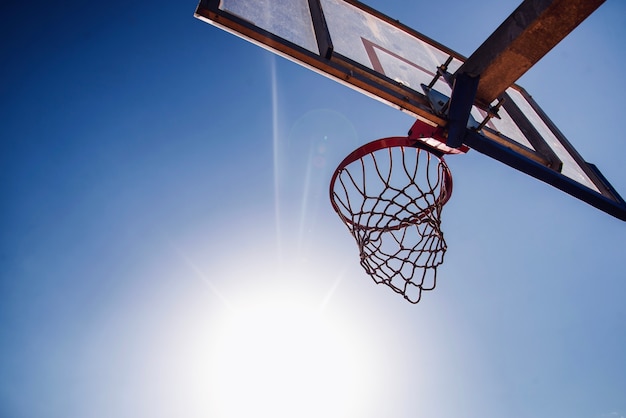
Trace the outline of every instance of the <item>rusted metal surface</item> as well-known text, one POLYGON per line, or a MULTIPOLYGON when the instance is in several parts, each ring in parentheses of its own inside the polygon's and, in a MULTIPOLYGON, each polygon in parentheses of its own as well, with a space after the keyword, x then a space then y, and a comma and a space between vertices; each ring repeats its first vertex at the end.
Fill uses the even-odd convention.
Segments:
POLYGON ((474 76, 481 76, 476 97, 478 101, 484 105, 490 103, 494 100, 573 30, 602 4, 606 0, 525 0, 468 59, 458 71, 474 76))

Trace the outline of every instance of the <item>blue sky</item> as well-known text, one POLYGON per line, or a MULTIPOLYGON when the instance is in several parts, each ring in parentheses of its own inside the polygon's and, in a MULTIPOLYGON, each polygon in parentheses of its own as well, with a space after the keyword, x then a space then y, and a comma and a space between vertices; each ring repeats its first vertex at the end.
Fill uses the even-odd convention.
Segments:
MULTIPOLYGON (((358 145, 381 137, 404 135, 412 123, 411 117, 193 18, 196 2, 100 3, 69 2, 40 4, 4 3, 0 10, 0 112, 0 416, 7 417, 373 417, 529 417, 620 418, 626 416, 626 322, 625 285, 626 224, 475 152, 447 159, 455 179, 454 194, 442 213, 448 250, 436 289, 415 306, 368 278, 359 266, 356 246, 328 203, 328 183, 336 164, 358 145)), ((526 88, 587 160, 596 164, 622 195, 626 195, 622 102, 626 5, 610 0, 518 82, 526 88)), ((468 56, 517 5, 517 1, 449 2, 446 8, 425 2, 368 0, 367 4, 468 56)))

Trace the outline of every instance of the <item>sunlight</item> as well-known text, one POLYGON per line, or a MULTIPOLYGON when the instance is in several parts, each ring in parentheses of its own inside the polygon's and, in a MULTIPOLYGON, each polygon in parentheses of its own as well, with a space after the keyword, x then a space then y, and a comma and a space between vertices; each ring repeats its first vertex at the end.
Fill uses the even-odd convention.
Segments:
POLYGON ((282 248, 280 240, 281 233, 280 226, 280 190, 279 183, 280 175, 279 152, 278 112, 278 92, 277 85, 276 62, 276 57, 272 56, 270 61, 271 69, 272 108, 272 130, 273 164, 274 186, 274 209, 277 244, 278 253, 280 258, 282 248))
POLYGON ((367 368, 358 366, 364 364, 365 345, 359 343, 336 319, 331 321, 296 294, 280 294, 269 298, 261 297, 246 303, 244 308, 230 313, 221 323, 218 341, 213 354, 215 365, 212 377, 216 397, 219 401, 219 417, 254 417, 342 417, 357 416, 358 405, 367 395, 367 368))

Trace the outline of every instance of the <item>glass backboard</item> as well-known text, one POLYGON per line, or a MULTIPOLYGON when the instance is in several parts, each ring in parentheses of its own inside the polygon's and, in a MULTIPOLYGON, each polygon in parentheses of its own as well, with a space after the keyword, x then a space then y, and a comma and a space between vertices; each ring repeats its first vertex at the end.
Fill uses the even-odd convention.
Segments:
MULTIPOLYGON (((452 92, 450 79, 440 74, 452 75, 464 62, 466 58, 416 31, 355 0, 202 0, 196 11, 197 17, 300 64, 436 126, 446 127, 445 105, 452 92)), ((473 107, 467 128, 472 131, 465 144, 474 149, 554 186, 622 220, 626 220, 626 204, 595 167, 584 160, 523 88, 513 84, 501 95, 502 102, 495 117, 486 118, 489 108, 473 107)))

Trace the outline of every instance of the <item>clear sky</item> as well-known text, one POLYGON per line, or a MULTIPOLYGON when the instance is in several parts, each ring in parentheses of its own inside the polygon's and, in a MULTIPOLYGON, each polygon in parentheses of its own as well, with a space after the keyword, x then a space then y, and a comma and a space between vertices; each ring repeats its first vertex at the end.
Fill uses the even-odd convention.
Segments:
MULTIPOLYGON (((443 211, 443 227, 449 249, 435 289, 414 306, 367 277, 359 265, 356 245, 330 206, 327 188, 333 169, 354 147, 378 138, 405 134, 412 123, 411 117, 193 18, 196 2, 69 2, 3 2, 0 14, 0 416, 9 418, 210 417, 399 417, 622 418, 626 416, 626 224, 476 152, 447 158, 455 180, 454 195, 443 211)), ((587 160, 596 164, 622 195, 626 195, 624 120, 626 3, 609 0, 520 81, 587 160)), ((517 0, 426 2, 370 0, 366 3, 467 56, 517 7, 517 0)))

